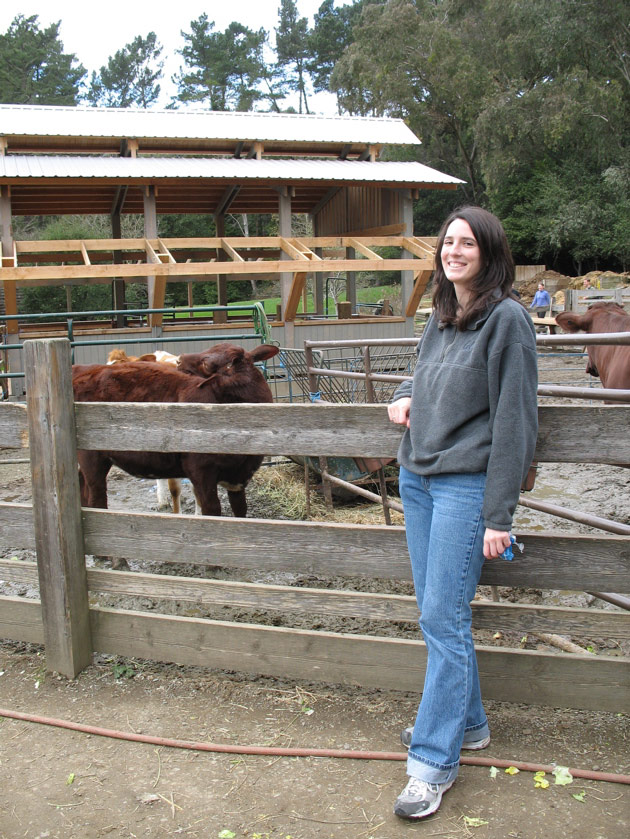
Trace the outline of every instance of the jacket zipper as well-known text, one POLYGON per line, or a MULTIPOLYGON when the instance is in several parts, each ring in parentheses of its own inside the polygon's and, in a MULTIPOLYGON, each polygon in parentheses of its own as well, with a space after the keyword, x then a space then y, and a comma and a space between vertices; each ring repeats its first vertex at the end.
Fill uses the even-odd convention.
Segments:
POLYGON ((450 342, 444 346, 441 355, 440 360, 441 364, 445 359, 446 355, 453 345, 455 341, 456 337, 456 330, 452 326, 453 330, 453 336, 450 342))

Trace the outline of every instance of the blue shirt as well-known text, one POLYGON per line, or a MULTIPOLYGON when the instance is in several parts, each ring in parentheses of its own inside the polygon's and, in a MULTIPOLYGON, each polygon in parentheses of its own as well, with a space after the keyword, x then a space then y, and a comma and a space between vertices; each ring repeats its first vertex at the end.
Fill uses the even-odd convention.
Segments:
POLYGON ((542 290, 538 290, 536 293, 532 303, 529 308, 546 308, 550 306, 551 300, 549 292, 544 289, 542 290))

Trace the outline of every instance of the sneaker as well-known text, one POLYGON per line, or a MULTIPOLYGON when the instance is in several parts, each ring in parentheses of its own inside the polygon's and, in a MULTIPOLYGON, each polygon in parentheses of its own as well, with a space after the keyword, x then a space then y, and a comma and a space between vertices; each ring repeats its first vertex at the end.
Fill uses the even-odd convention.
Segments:
POLYGON ((410 777, 406 787, 398 797, 394 806, 394 814, 400 818, 411 819, 419 819, 432 814, 439 808, 443 794, 453 785, 455 779, 441 784, 434 784, 410 777))
MULTIPOLYGON (((462 750, 479 750, 484 749, 490 744, 490 737, 489 735, 478 740, 465 742, 462 745, 462 750)), ((401 743, 407 750, 410 745, 413 731, 413 727, 408 727, 401 732, 401 743)))

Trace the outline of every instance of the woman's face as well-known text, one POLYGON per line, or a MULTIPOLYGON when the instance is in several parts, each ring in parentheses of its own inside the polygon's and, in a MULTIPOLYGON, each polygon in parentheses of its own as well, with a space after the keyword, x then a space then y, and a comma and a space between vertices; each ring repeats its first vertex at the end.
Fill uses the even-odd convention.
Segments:
POLYGON ((447 229, 441 252, 441 259, 444 272, 448 280, 453 283, 458 301, 462 305, 466 303, 471 291, 471 283, 483 267, 481 251, 470 226, 464 219, 458 218, 451 223, 447 229))

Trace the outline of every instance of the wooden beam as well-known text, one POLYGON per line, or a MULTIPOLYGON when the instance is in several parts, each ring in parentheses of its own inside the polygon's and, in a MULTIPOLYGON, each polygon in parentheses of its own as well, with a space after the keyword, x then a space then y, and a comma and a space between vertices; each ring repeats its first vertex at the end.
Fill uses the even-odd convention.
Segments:
POLYGON ((297 272, 294 275, 284 312, 284 321, 294 321, 296 316, 300 300, 305 287, 307 274, 306 272, 297 272))
POLYGON ((245 261, 232 246, 227 239, 222 239, 221 244, 224 251, 237 263, 244 263, 245 261))
POLYGON ((348 237, 345 241, 349 247, 360 252, 365 258, 380 260, 383 258, 371 250, 362 242, 360 240, 353 237, 348 237))
POLYGON ((434 271, 428 269, 415 273, 415 279, 412 291, 406 306, 405 313, 405 317, 414 317, 427 286, 434 271))
POLYGON ((280 246, 282 251, 292 259, 297 260, 302 260, 307 261, 308 258, 305 255, 302 250, 298 249, 289 239, 280 236, 280 246))
POLYGON ((414 237, 403 237, 403 248, 416 256, 424 259, 433 257, 435 253, 435 247, 426 244, 421 240, 414 237))
POLYGON ((247 157, 249 159, 256 158, 254 159, 261 160, 264 153, 264 146, 262 142, 258 141, 254 141, 251 146, 248 152, 247 157))
POLYGON ((338 159, 341 160, 346 160, 351 150, 351 144, 345 144, 339 154, 338 159))
POLYGON ((240 191, 241 187, 240 185, 231 185, 226 188, 218 202, 216 208, 212 211, 216 215, 221 215, 226 213, 240 191))
POLYGON ((175 258, 172 255, 162 239, 158 238, 158 246, 159 250, 156 252, 161 262, 167 262, 171 264, 175 264, 176 262, 175 258))

